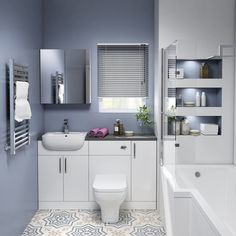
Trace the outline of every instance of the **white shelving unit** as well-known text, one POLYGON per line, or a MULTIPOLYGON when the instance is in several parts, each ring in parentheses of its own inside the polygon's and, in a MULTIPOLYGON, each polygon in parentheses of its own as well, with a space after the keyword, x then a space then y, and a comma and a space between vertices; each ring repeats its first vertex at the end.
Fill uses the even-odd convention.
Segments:
POLYGON ((163 102, 163 140, 166 141, 168 148, 173 147, 172 152, 172 156, 169 161, 179 164, 221 164, 232 163, 234 140, 233 132, 234 116, 234 100, 231 98, 234 97, 234 57, 224 56, 225 52, 222 51, 221 57, 215 57, 210 59, 198 58, 189 59, 178 58, 178 44, 174 43, 163 51, 163 94, 165 98, 163 102), (190 135, 175 135, 173 132, 173 125, 167 115, 171 113, 171 106, 176 105, 176 99, 181 93, 183 102, 195 102, 196 91, 200 93, 204 91, 207 98, 207 107, 194 107, 180 106, 176 107, 175 115, 179 120, 185 117, 190 121, 190 128, 200 130, 200 123, 212 123, 220 125, 218 135, 207 136, 205 135, 194 136, 190 135), (201 78, 200 74, 201 63, 207 63, 209 70, 209 78, 201 78), (177 71, 179 76, 184 74, 183 78, 177 78, 177 71))
MULTIPOLYGON (((185 106, 179 107, 181 106, 176 107, 176 117, 187 117, 192 116, 197 117, 200 119, 199 123, 215 123, 219 125, 219 136, 221 133, 221 117, 223 116, 222 101, 222 91, 223 87, 222 70, 222 58, 212 59, 195 59, 191 60, 187 59, 179 59, 176 57, 170 56, 172 57, 166 59, 166 70, 168 71, 165 78, 166 82, 166 91, 167 97, 176 97, 180 94, 182 95, 183 103, 187 101, 195 102, 195 97, 196 91, 205 91, 207 98, 209 97, 210 102, 204 107, 195 107, 197 106, 189 107, 185 106), (209 78, 205 78, 195 77, 195 75, 200 75, 200 68, 202 63, 206 63, 208 66, 209 74, 209 78), (177 73, 178 69, 184 70, 184 78, 177 78, 177 73), (175 70, 175 73, 172 72, 175 70)), ((168 132, 169 132, 168 126, 167 128, 168 132)))

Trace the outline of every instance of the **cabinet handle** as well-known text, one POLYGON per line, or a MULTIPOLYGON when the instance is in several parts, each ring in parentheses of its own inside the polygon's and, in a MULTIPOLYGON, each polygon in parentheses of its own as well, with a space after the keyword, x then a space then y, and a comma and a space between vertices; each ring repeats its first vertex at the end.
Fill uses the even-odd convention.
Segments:
POLYGON ((61 158, 59 158, 59 173, 61 173, 61 158))
POLYGON ((136 157, 136 144, 135 142, 133 146, 134 150, 134 160, 136 157))
POLYGON ((67 172, 67 158, 65 158, 65 175, 67 172))
POLYGON ((120 148, 124 150, 128 147, 126 146, 121 146, 120 148))

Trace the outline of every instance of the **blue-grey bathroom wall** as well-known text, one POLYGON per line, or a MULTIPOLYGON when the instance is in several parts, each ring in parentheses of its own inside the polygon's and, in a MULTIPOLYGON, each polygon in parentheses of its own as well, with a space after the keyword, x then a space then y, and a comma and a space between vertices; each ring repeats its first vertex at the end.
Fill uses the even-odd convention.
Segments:
POLYGON ((154 35, 154 1, 152 0, 64 0, 44 0, 44 48, 87 48, 91 49, 92 59, 92 103, 88 106, 45 106, 45 131, 55 131, 62 128, 62 123, 64 118, 68 118, 70 123, 71 130, 81 130, 86 131, 94 127, 107 127, 111 129, 116 118, 122 119, 127 130, 133 130, 137 132, 139 130, 134 114, 125 114, 99 113, 97 94, 97 43, 149 43, 150 47, 149 67, 150 65, 149 76, 150 81, 149 86, 150 90, 148 102, 153 111, 153 92, 154 86, 153 59, 154 55, 153 51, 154 35))
POLYGON ((0 236, 20 236, 37 208, 37 135, 43 131, 43 109, 40 104, 39 95, 39 51, 35 49, 41 48, 42 36, 41 28, 42 24, 42 4, 41 0, 1 0, 0 9, 0 135, 0 226, 0 236), (32 112, 31 129, 31 144, 24 148, 19 149, 15 156, 10 156, 9 153, 4 151, 4 146, 6 142, 7 118, 7 108, 6 89, 7 85, 6 76, 6 64, 10 58, 14 58, 16 62, 29 65, 30 99, 32 112))

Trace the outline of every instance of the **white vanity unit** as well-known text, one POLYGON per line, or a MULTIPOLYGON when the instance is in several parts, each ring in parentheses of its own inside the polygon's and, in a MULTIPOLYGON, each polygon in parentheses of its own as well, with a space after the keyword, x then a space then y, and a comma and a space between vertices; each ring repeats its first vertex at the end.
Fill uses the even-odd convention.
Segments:
POLYGON ((38 179, 39 187, 38 191, 39 197, 39 209, 61 209, 65 208, 86 209, 94 209, 99 208, 95 202, 92 186, 96 174, 125 174, 127 179, 128 189, 126 199, 121 208, 150 209, 156 209, 156 171, 157 167, 156 156, 156 138, 152 136, 148 138, 130 138, 116 139, 110 138, 99 140, 86 140, 82 148, 76 151, 54 151, 46 149, 43 145, 42 141, 38 141, 38 179))

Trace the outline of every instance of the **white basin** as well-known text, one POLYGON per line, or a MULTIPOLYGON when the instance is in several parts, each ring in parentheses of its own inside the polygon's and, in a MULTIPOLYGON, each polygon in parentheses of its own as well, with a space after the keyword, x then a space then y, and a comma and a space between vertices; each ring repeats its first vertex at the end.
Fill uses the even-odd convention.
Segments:
POLYGON ((42 137, 42 141, 43 145, 46 149, 57 151, 75 151, 81 149, 84 143, 87 132, 69 132, 68 134, 61 132, 47 132, 49 133, 45 133, 42 137))

